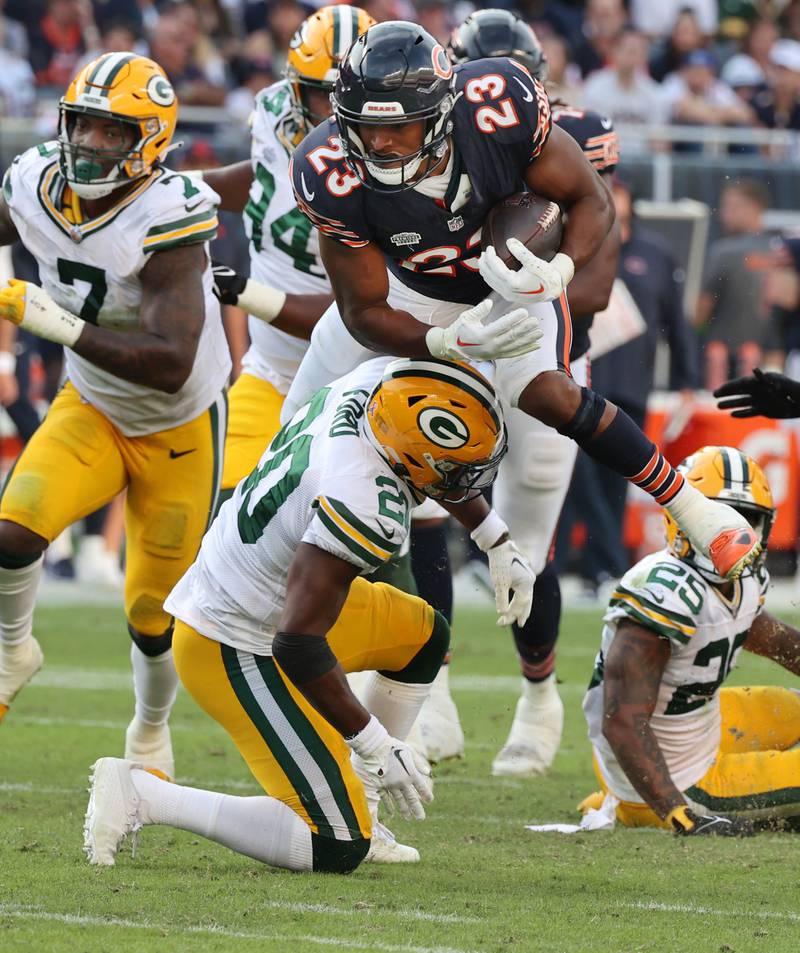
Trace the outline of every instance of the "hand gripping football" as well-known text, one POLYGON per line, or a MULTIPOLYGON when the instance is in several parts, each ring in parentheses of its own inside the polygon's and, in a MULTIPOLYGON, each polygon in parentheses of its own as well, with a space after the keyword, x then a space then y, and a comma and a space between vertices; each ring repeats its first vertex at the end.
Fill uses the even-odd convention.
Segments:
POLYGON ((506 246, 507 239, 513 237, 518 239, 536 256, 549 262, 559 250, 562 241, 563 225, 561 211, 557 203, 529 192, 518 192, 504 199, 490 210, 482 230, 482 247, 492 245, 501 259, 510 270, 519 270, 520 262, 510 254, 506 246))

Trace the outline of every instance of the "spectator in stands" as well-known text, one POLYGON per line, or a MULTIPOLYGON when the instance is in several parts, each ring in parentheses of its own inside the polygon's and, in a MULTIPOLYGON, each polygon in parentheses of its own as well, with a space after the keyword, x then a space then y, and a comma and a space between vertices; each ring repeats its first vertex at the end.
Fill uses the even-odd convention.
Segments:
POLYGON ((743 53, 752 58, 765 73, 769 69, 770 55, 773 45, 780 37, 780 33, 774 20, 767 18, 757 18, 752 22, 743 47, 743 53))
MULTIPOLYGON (((641 427, 644 423, 648 398, 653 386, 656 348, 660 337, 668 340, 670 351, 670 388, 681 392, 685 404, 689 404, 696 381, 695 351, 690 328, 683 313, 683 277, 666 245, 659 237, 641 228, 634 218, 631 192, 622 182, 616 181, 612 188, 622 244, 618 273, 646 324, 646 332, 592 362, 592 386, 628 413, 641 427)), ((594 597, 603 582, 623 574, 631 564, 623 542, 623 522, 627 488, 626 481, 579 450, 575 473, 559 527, 557 553, 557 570, 562 571, 573 523, 581 520, 587 527, 587 539, 581 554, 580 570, 587 596, 594 597)))
POLYGON ((582 102, 582 95, 580 81, 580 72, 578 68, 569 58, 569 49, 565 40, 556 34, 552 33, 540 37, 543 50, 547 59, 548 69, 547 90, 551 101, 557 101, 575 104, 582 102))
POLYGON ((4 14, 5 0, 0 0, 0 49, 13 53, 22 58, 27 60, 28 52, 28 40, 25 28, 20 22, 4 14))
POLYGON ((710 244, 702 289, 693 321, 703 341, 704 372, 707 389, 713 390, 730 377, 749 373, 762 359, 765 352, 770 352, 770 361, 781 360, 772 352, 775 334, 764 300, 764 273, 772 267, 771 253, 772 239, 765 231, 763 218, 771 200, 769 190, 758 180, 744 179, 726 186, 721 193, 718 217, 725 236, 710 244))
POLYGON ((755 96, 766 87, 766 77, 758 62, 748 55, 740 52, 731 57, 724 65, 721 72, 721 78, 746 104, 751 104, 755 96))
POLYGON ((663 84, 663 95, 668 107, 672 121, 681 124, 723 126, 749 125, 754 121, 754 114, 751 108, 739 98, 727 84, 717 77, 715 59, 708 50, 696 50, 687 55, 679 72, 668 77, 663 84))
MULTIPOLYGON (((612 61, 619 34, 627 22, 627 15, 622 0, 587 0, 583 29, 583 40, 574 49, 574 59, 584 77, 606 66, 612 61)), ((600 110, 602 114, 608 115, 608 110, 600 110)))
POLYGON ((99 39, 90 0, 47 0, 44 15, 33 28, 29 36, 30 45, 29 58, 38 85, 58 87, 59 93, 68 86, 76 71, 78 64, 86 50, 99 45, 99 39))
POLYGON ((701 29, 696 12, 688 7, 679 12, 668 37, 657 42, 650 59, 650 73, 656 81, 660 82, 668 75, 678 70, 688 54, 705 46, 706 39, 701 29))
POLYGON ((277 0, 269 5, 267 23, 274 49, 274 63, 277 71, 281 72, 285 64, 286 51, 292 38, 301 24, 308 15, 308 10, 293 0, 277 0))
POLYGON ((754 96, 753 104, 758 121, 763 127, 800 130, 800 41, 783 39, 774 44, 770 52, 770 70, 768 78, 768 88, 754 96))
POLYGON ((81 60, 80 66, 86 65, 103 54, 109 52, 128 50, 138 52, 147 53, 146 45, 140 38, 134 23, 130 21, 107 21, 106 26, 99 34, 99 45, 88 50, 81 60))
POLYGON ((451 5, 445 0, 415 0, 414 5, 417 12, 417 18, 420 25, 440 42, 446 45, 455 24, 451 16, 451 5))
POLYGON ((187 32, 187 23, 183 13, 177 11, 164 14, 159 20, 156 28, 150 35, 150 51, 152 58, 162 66, 170 80, 182 105, 199 105, 218 106, 224 103, 226 92, 224 85, 210 81, 204 72, 193 59, 193 51, 194 37, 191 32, 187 32))
POLYGON ((582 100, 583 105, 611 118, 615 124, 647 124, 663 122, 665 118, 664 104, 659 87, 649 75, 647 62, 648 46, 646 38, 639 32, 631 28, 624 28, 616 39, 612 55, 613 65, 594 73, 585 83, 582 100))
POLYGON ((12 22, 0 16, 0 118, 32 116, 35 105, 35 78, 29 63, 22 55, 6 47, 3 42, 7 25, 12 22))
POLYGON ((263 57, 257 58, 238 58, 233 65, 233 70, 238 82, 238 86, 228 94, 225 101, 226 114, 235 119, 237 118, 245 125, 254 109, 256 93, 276 80, 271 60, 263 57))
POLYGON ((631 20, 636 28, 653 39, 668 36, 677 18, 682 11, 689 10, 695 13, 702 32, 707 38, 716 35, 718 27, 718 0, 630 0, 631 20))
MULTIPOLYGON (((765 274, 764 291, 765 302, 770 311, 770 320, 776 336, 775 346, 785 355, 785 373, 796 380, 800 380, 800 236, 796 233, 780 238, 773 249, 772 266, 765 274)), ((781 370, 779 365, 773 369, 781 370)))

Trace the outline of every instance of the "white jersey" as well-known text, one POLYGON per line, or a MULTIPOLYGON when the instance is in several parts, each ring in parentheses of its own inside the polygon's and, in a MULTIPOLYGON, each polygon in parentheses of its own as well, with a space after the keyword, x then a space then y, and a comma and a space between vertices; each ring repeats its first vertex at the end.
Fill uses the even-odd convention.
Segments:
POLYGON ((357 566, 363 574, 371 573, 399 551, 408 534, 410 509, 416 501, 407 485, 397 478, 364 433, 364 406, 387 361, 379 357, 320 391, 277 433, 253 473, 238 485, 232 498, 224 504, 203 541, 197 559, 164 602, 166 610, 207 637, 255 654, 269 655, 285 601, 287 572, 300 542, 312 544, 357 566))
POLYGON ((604 619, 601 648, 595 662, 595 670, 583 704, 590 737, 600 770, 609 790, 621 800, 643 803, 622 769, 603 734, 603 665, 621 620, 630 620, 669 640, 671 653, 662 677, 657 702, 650 723, 677 789, 684 791, 702 778, 716 757, 720 742, 720 714, 718 689, 735 664, 752 623, 762 610, 769 579, 765 568, 734 582, 733 598, 729 601, 689 565, 664 549, 645 558, 627 572, 613 594, 604 619))
MULTIPOLYGON (((86 321, 123 332, 139 329, 142 289, 139 276, 152 254, 184 244, 210 241, 216 234, 218 197, 205 183, 161 169, 132 189, 105 214, 80 224, 72 224, 60 209, 66 182, 59 169, 57 142, 49 142, 28 150, 14 160, 3 182, 4 197, 21 240, 38 262, 41 284, 57 304, 86 321)), ((139 436, 170 429, 198 416, 214 402, 229 378, 230 360, 209 264, 204 273, 205 318, 192 371, 181 390, 172 395, 125 380, 101 368, 67 348, 65 354, 66 374, 83 398, 98 409, 126 436, 139 436)))
MULTIPOLYGON (((292 115, 288 81, 283 80, 261 91, 257 96, 252 121, 251 156, 254 176, 244 217, 245 227, 250 243, 251 277, 264 284, 287 293, 302 294, 331 294, 331 288, 320 259, 318 232, 297 208, 289 175, 289 163, 298 132, 292 115)), ((273 384, 280 393, 286 393, 308 347, 307 341, 288 334, 258 319, 249 317, 251 346, 243 360, 244 370, 273 384)))

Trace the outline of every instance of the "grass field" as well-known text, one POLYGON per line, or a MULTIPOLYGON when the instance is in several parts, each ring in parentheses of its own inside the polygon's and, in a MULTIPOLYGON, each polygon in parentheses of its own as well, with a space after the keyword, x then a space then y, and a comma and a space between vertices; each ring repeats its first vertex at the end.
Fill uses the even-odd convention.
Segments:
MULTIPOLYGON (((0 731, 0 951, 224 951, 278 953, 322 950, 427 953, 680 951, 688 953, 796 952, 800 947, 798 842, 792 835, 765 835, 749 841, 678 840, 665 833, 619 831, 570 836, 526 832, 524 823, 575 820, 574 807, 594 786, 580 704, 598 639, 598 613, 570 612, 565 619, 558 666, 567 712, 566 736, 550 777, 529 782, 490 778, 489 763, 506 733, 517 694, 516 664, 509 636, 498 631, 486 611, 463 611, 455 627, 454 687, 467 735, 467 758, 436 769, 436 799, 424 824, 393 823, 397 835, 421 849, 422 864, 396 867, 363 866, 349 878, 277 872, 189 834, 161 828, 143 830, 135 858, 126 847, 114 869, 90 869, 80 848, 88 766, 100 754, 119 754, 132 703, 128 672, 128 647, 121 613, 105 607, 41 608, 35 626, 46 654, 46 667, 18 699, 0 731)), ((180 780, 243 795, 258 792, 227 737, 181 692, 172 721, 180 780)), ((792 682, 776 667, 747 655, 734 677, 737 683, 792 682)))

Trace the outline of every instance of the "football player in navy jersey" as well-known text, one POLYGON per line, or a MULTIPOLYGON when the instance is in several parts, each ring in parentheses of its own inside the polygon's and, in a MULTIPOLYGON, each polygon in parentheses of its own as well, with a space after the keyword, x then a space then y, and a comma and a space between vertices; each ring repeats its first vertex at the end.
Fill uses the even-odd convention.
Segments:
MULTIPOLYGON (((575 272, 597 253, 614 220, 608 192, 570 135, 553 125, 544 88, 522 66, 509 59, 481 60, 453 69, 442 46, 416 24, 390 21, 371 28, 355 42, 342 62, 332 97, 334 117, 318 126, 295 151, 291 172, 299 207, 320 231, 321 255, 332 284, 341 321, 327 313, 317 325, 305 363, 318 361, 323 369, 348 350, 348 333, 368 350, 419 358, 494 361, 495 386, 505 401, 576 441, 593 457, 641 487, 670 512, 697 549, 710 557, 721 575, 734 578, 759 555, 758 537, 738 513, 690 487, 625 413, 574 380, 570 372, 571 323, 565 291, 575 272), (512 271, 491 245, 480 252, 480 230, 487 213, 499 200, 524 187, 558 202, 567 213, 561 249, 548 263, 511 238, 507 250, 522 266, 512 271)), ((304 382, 301 368, 283 409, 287 418, 304 382)))
MULTIPOLYGON (((491 765, 494 775, 531 776, 544 773, 551 765, 559 747, 563 726, 564 708, 557 689, 555 673, 555 648, 560 626, 561 598, 559 581, 549 557, 557 522, 569 487, 578 444, 518 409, 505 408, 511 446, 494 487, 494 506, 508 524, 515 527, 518 542, 537 573, 533 612, 524 626, 512 626, 522 674, 522 690, 508 738, 491 765)), ((472 14, 454 30, 447 48, 451 59, 456 65, 490 57, 512 57, 544 85, 547 77, 547 60, 533 29, 515 13, 499 9, 483 9, 472 14)), ((597 252, 570 283, 567 294, 573 325, 569 372, 578 384, 588 383, 589 330, 595 313, 607 307, 617 270, 620 242, 617 225, 612 226, 597 252)), ((594 112, 575 109, 563 103, 551 103, 552 121, 577 141, 587 159, 604 179, 614 173, 618 160, 618 140, 611 121, 594 112)))

